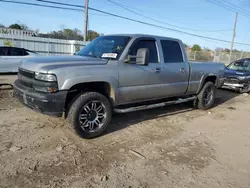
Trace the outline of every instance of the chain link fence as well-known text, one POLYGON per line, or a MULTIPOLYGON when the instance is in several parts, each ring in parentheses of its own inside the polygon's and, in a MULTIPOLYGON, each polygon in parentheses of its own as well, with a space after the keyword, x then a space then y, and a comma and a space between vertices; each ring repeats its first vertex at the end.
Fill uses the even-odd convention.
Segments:
POLYGON ((196 52, 189 51, 191 52, 187 52, 188 58, 191 61, 208 61, 221 62, 227 64, 233 61, 244 58, 250 58, 250 52, 233 52, 230 60, 230 53, 228 52, 221 52, 203 51, 194 51, 196 52))

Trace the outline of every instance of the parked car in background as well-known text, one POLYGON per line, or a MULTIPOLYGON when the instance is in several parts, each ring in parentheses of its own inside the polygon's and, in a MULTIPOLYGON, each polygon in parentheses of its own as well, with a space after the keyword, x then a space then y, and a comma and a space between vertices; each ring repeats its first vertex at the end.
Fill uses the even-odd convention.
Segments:
POLYGON ((0 73, 17 73, 18 71, 18 67, 21 61, 28 58, 35 56, 37 56, 37 53, 34 52, 23 48, 9 47, 0 47, 0 73))
POLYGON ((147 35, 126 35, 115 35, 101 36, 91 42, 74 56, 48 57, 33 58, 23 61, 20 65, 18 75, 18 80, 15 81, 14 87, 17 98, 25 105, 35 110, 48 115, 62 116, 64 112, 70 124, 85 138, 92 138, 102 133, 107 127, 111 120, 113 111, 117 113, 123 113, 160 107, 171 104, 177 104, 190 101, 193 101, 195 107, 202 109, 209 109, 214 105, 216 89, 222 85, 224 80, 224 64, 211 62, 203 63, 188 61, 184 45, 180 40, 171 38, 147 35))
POLYGON ((241 93, 246 93, 250 92, 250 58, 246 58, 244 59, 236 60, 228 65, 225 70, 225 77, 226 79, 223 85, 223 88, 226 88, 235 90, 240 92, 241 93))

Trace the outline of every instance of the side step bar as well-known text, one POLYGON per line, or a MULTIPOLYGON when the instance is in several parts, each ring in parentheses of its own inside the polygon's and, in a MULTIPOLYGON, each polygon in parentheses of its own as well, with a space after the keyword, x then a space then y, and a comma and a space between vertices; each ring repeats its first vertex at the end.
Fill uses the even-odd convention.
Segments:
POLYGON ((150 109, 166 106, 174 104, 178 104, 183 103, 194 100, 198 97, 194 96, 192 97, 181 99, 183 98, 181 98, 177 100, 164 102, 160 103, 153 104, 147 105, 138 106, 134 107, 126 108, 121 109, 117 108, 114 109, 114 112, 119 113, 125 113, 137 111, 150 109))

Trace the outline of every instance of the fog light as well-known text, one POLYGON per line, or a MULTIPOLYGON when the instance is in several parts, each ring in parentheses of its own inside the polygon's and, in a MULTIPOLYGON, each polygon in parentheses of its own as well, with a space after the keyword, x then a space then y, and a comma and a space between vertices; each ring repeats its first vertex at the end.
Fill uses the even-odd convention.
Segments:
POLYGON ((34 86, 34 88, 36 91, 50 93, 54 93, 58 91, 58 88, 52 87, 48 87, 34 86))

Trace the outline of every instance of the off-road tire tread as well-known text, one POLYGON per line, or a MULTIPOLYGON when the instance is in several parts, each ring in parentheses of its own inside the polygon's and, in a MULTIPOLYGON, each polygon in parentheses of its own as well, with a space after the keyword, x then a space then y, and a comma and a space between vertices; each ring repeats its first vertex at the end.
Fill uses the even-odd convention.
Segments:
POLYGON ((110 124, 112 117, 112 107, 110 101, 103 95, 99 93, 95 92, 84 92, 82 93, 81 93, 72 100, 74 100, 70 106, 67 118, 68 124, 73 128, 74 128, 77 133, 82 137, 88 139, 96 137, 103 133, 106 129, 109 124, 110 124), (84 132, 80 127, 78 120, 78 114, 83 105, 87 103, 87 102, 92 99, 95 100, 101 100, 106 107, 107 113, 107 118, 105 123, 102 128, 102 129, 97 132, 91 133, 84 132))
POLYGON ((197 99, 196 104, 195 104, 198 109, 202 109, 205 110, 209 109, 214 105, 215 97, 216 90, 215 85, 214 83, 209 81, 210 82, 206 82, 203 86, 203 87, 197 97, 197 99), (204 93, 207 87, 210 87, 208 86, 212 86, 212 90, 214 90, 214 95, 212 100, 209 105, 205 105, 203 99, 204 101, 204 93))

